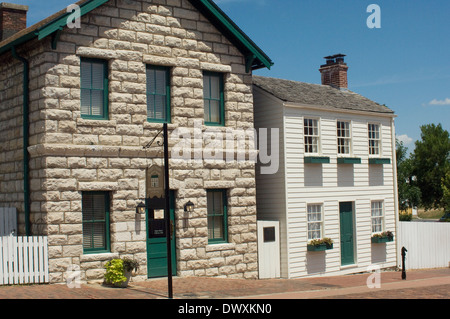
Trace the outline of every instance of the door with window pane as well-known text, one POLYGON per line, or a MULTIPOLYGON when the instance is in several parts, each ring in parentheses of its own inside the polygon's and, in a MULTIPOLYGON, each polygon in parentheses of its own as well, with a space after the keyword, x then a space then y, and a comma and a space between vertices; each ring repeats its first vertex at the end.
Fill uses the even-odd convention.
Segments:
POLYGON ((92 252, 107 252, 110 250, 109 229, 109 193, 105 192, 83 192, 82 197, 82 213, 83 235, 83 251, 87 253, 92 252))

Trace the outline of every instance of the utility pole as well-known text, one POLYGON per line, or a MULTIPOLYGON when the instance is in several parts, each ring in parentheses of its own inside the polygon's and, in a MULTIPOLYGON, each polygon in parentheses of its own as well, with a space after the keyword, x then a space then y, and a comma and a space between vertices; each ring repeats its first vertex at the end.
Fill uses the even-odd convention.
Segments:
POLYGON ((166 230, 167 252, 167 259, 168 281, 168 295, 169 299, 173 299, 172 269, 172 260, 171 237, 171 229, 170 206, 170 195, 169 174, 168 137, 168 128, 167 123, 164 123, 163 129, 164 133, 164 159, 165 181, 165 218, 166 230))

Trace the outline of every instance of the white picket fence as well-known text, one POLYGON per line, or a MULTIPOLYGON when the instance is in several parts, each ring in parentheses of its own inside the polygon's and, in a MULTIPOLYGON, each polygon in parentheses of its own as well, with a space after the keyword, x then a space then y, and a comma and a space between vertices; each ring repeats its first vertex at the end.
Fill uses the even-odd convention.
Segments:
POLYGON ((450 267, 450 223, 436 222, 399 222, 399 259, 401 262, 401 248, 404 247, 407 249, 405 265, 407 269, 420 269, 433 268, 450 267))
POLYGON ((36 236, 32 237, 22 236, 4 236, 0 238, 0 285, 22 284, 41 283, 49 283, 48 253, 48 240, 46 236, 36 236))

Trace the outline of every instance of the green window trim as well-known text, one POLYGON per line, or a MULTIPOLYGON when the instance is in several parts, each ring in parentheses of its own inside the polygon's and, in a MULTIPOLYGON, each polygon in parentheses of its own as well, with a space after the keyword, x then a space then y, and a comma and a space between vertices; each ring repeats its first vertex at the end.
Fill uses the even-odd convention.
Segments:
MULTIPOLYGON (((82 209, 83 247, 83 253, 86 254, 107 253, 111 252, 110 235, 110 196, 109 192, 82 192, 82 209), (93 202, 96 198, 105 201, 101 204, 104 208, 104 218, 98 218, 98 216, 94 217, 95 212, 90 212, 85 206, 89 201, 93 202), (102 234, 104 243, 101 247, 93 247, 95 239, 94 238, 95 234, 94 225, 104 225, 104 230, 102 234), (85 237, 90 237, 89 240, 91 241, 88 245, 85 241, 85 237), (92 218, 87 218, 89 213, 93 215, 92 218), (87 230, 91 230, 90 234, 87 230)), ((89 206, 93 208, 93 205, 89 206)))
POLYGON ((228 223, 227 200, 227 191, 222 189, 218 190, 214 189, 215 190, 207 190, 207 201, 214 200, 208 203, 208 210, 207 216, 208 220, 208 244, 215 244, 228 243, 228 223), (222 237, 215 237, 215 230, 216 232, 215 223, 215 217, 221 217, 221 229, 222 237), (220 212, 215 212, 214 207, 216 207, 215 196, 213 194, 220 193, 221 197, 221 203, 219 203, 221 210, 220 212), (213 212, 209 208, 213 206, 213 212), (208 195, 212 194, 212 196, 208 195))
POLYGON ((304 163, 307 164, 329 164, 330 162, 330 157, 314 156, 305 156, 304 159, 304 163))
POLYGON ((108 61, 106 60, 87 58, 81 58, 80 70, 81 74, 81 84, 80 89, 81 93, 80 102, 82 105, 83 93, 84 90, 89 90, 89 96, 90 100, 89 105, 89 114, 83 113, 83 108, 80 104, 81 117, 81 118, 86 119, 105 120, 109 120, 108 108, 109 110, 109 90, 108 67, 108 61), (93 88, 93 81, 92 72, 94 64, 103 64, 102 89, 97 88, 93 88), (103 91, 102 100, 103 106, 101 110, 103 114, 99 115, 93 114, 92 97, 94 91, 103 91), (87 64, 89 65, 90 69, 90 87, 84 87, 83 79, 83 75, 87 70, 82 66, 87 64))
POLYGON ((203 72, 204 80, 204 110, 205 114, 204 118, 206 126, 225 126, 225 114, 224 91, 224 79, 222 73, 210 72, 203 72), (219 82, 218 90, 219 88, 218 97, 212 97, 212 87, 211 83, 213 78, 218 78, 219 82), (211 105, 212 102, 218 102, 218 106, 219 108, 217 116, 219 117, 219 121, 213 121, 212 118, 213 115, 211 105))
POLYGON ((391 162, 390 158, 369 158, 369 164, 377 165, 390 164, 391 164, 391 162))
POLYGON ((147 83, 147 121, 154 123, 171 123, 171 95, 170 72, 170 68, 161 66, 147 65, 146 69, 147 83), (156 101, 158 97, 162 97, 165 104, 163 109, 165 113, 162 117, 151 116, 150 111, 151 103, 153 100, 153 114, 157 113, 156 105, 156 101), (164 90, 164 93, 157 93, 157 71, 163 71, 165 75, 165 82, 163 86, 164 90), (150 81, 150 76, 153 76, 153 81, 150 81), (154 83, 153 87, 150 87, 150 83, 154 83), (154 70, 153 74, 149 73, 154 70))

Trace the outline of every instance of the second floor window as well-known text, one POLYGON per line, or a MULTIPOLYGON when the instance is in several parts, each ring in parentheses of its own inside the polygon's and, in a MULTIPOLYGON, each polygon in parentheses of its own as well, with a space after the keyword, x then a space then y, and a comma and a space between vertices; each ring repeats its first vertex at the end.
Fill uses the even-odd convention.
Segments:
POLYGON ((368 124, 368 131, 369 151, 369 155, 380 155, 380 126, 377 124, 368 124))
POLYGON ((351 139, 350 122, 344 121, 337 121, 337 138, 338 154, 350 154, 351 152, 351 139))
POLYGON ((81 59, 81 117, 89 119, 108 119, 108 65, 107 61, 91 59, 81 59))
POLYGON ((304 135, 305 153, 318 153, 319 151, 319 135, 318 120, 316 119, 306 119, 305 117, 304 122, 304 135))
POLYGON ((149 122, 156 122, 165 123, 170 122, 170 84, 169 69, 164 67, 151 66, 147 66, 146 75, 147 73, 147 118, 149 122))
POLYGON ((224 94, 223 75, 219 73, 204 72, 204 115, 205 125, 215 125, 222 126, 225 124, 224 117, 224 94))

